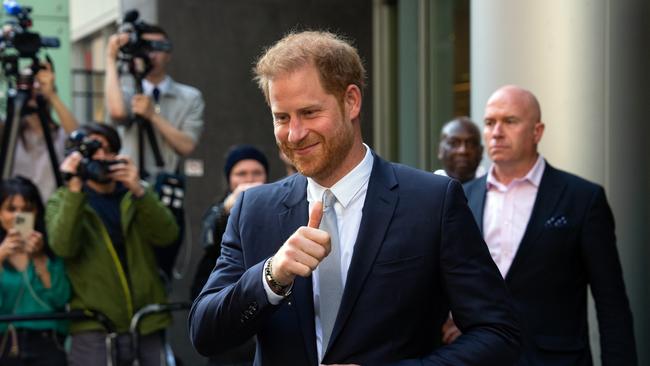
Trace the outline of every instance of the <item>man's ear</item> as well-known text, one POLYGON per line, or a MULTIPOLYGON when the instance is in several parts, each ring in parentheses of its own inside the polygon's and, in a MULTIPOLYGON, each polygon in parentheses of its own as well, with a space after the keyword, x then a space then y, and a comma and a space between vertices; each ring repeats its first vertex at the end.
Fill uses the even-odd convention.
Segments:
POLYGON ((443 155, 443 146, 445 138, 442 138, 439 143, 438 150, 437 158, 442 161, 443 155))
POLYGON ((545 126, 543 122, 540 121, 536 123, 534 127, 534 140, 535 144, 539 144, 544 132, 545 126))
POLYGON ((344 102, 349 119, 353 120, 359 117, 361 108, 362 99, 361 92, 358 86, 352 84, 347 87, 344 97, 344 102))

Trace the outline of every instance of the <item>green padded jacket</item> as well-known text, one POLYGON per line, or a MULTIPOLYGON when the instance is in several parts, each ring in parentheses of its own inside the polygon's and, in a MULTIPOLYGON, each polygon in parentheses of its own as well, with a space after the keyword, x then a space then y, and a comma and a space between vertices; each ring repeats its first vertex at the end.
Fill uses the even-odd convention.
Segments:
MULTIPOLYGON (((176 239, 179 229, 171 213, 148 188, 144 195, 136 200, 129 191, 122 198, 120 206, 122 228, 128 265, 126 271, 121 264, 106 227, 94 209, 90 207, 84 192, 70 192, 65 186, 55 192, 48 202, 46 212, 46 221, 49 243, 54 253, 64 259, 66 270, 73 289, 70 305, 72 309, 94 310, 106 315, 120 333, 127 332, 134 313, 147 304, 167 302, 164 288, 158 272, 152 245, 169 245, 176 239)), ((139 328, 141 334, 148 334, 165 328, 172 322, 169 314, 160 313, 145 317, 139 328)), ((71 334, 91 330, 105 330, 101 323, 91 320, 73 321, 70 326, 71 334)))

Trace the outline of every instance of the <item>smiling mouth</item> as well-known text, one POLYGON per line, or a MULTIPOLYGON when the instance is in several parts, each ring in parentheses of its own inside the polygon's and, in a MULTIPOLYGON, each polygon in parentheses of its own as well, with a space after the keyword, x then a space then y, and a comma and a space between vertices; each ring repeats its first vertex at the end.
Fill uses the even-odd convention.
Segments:
POLYGON ((293 153, 299 155, 305 155, 311 152, 319 143, 317 142, 306 146, 294 148, 292 148, 293 153))

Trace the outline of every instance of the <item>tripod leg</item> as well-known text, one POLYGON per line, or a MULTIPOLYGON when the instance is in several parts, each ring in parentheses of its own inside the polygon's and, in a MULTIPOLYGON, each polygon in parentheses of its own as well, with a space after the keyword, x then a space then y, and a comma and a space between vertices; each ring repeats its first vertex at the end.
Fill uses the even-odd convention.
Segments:
POLYGON ((141 179, 147 179, 149 174, 146 170, 145 165, 144 142, 144 125, 145 121, 141 120, 141 117, 136 117, 136 124, 138 129, 137 134, 138 132, 138 156, 139 172, 141 179))
POLYGON ((157 167, 162 168, 164 164, 158 144, 157 139, 156 139, 152 125, 150 121, 146 120, 145 123, 145 129, 154 157, 157 167))
POLYGON ((47 110, 45 99, 40 94, 36 99, 38 107, 38 114, 44 137, 53 173, 58 188, 63 185, 62 177, 59 168, 58 158, 53 144, 50 126, 50 116, 47 110))
POLYGON ((7 109, 7 117, 3 133, 2 144, 0 147, 0 171, 2 179, 7 179, 12 175, 13 167, 16 140, 18 133, 18 129, 20 121, 20 112, 28 97, 27 93, 23 92, 18 92, 14 89, 10 89, 8 92, 7 109))

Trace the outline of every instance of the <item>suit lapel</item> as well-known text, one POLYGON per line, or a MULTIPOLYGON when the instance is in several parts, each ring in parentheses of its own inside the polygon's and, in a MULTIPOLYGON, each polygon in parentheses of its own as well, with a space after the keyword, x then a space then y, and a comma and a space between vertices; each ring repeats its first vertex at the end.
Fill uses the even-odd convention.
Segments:
POLYGON ((533 254, 537 239, 544 229, 545 220, 552 216, 555 209, 562 195, 566 185, 561 179, 558 179, 557 170, 553 168, 547 162, 535 200, 532 213, 516 254, 512 264, 506 276, 506 283, 510 278, 514 272, 516 272, 523 262, 533 254))
MULTIPOLYGON (((310 360, 310 365, 318 365, 315 332, 312 278, 311 276, 307 278, 296 277, 293 287, 293 291, 288 300, 289 303, 293 301, 297 312, 305 346, 310 360)), ((279 224, 281 229, 283 241, 290 236, 301 226, 306 225, 308 220, 308 204, 306 194, 306 188, 307 182, 304 176, 297 174, 295 179, 288 183, 288 192, 283 202, 286 210, 279 214, 279 224)))
POLYGON ((361 222, 350 265, 338 315, 332 332, 330 344, 334 344, 338 335, 344 327, 357 299, 363 288, 364 283, 374 263, 376 257, 381 247, 398 201, 397 182, 392 166, 373 153, 375 159, 363 208, 361 222))
POLYGON ((466 192, 468 201, 468 205, 481 232, 483 235, 483 218, 487 188, 486 184, 487 180, 487 174, 482 177, 477 179, 479 180, 474 183, 476 188, 466 192))

